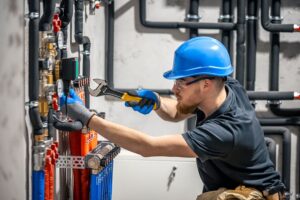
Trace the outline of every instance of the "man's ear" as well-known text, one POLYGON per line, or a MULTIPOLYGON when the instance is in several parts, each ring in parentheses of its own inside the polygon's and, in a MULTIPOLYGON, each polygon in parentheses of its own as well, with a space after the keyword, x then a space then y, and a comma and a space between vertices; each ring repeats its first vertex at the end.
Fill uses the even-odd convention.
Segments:
POLYGON ((207 88, 209 85, 210 84, 208 79, 205 79, 204 82, 204 88, 207 88))

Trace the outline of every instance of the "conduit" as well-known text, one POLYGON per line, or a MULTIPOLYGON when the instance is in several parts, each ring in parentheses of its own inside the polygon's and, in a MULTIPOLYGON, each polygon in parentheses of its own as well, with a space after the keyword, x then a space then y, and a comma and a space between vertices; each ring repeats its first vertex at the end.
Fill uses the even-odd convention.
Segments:
MULTIPOLYGON (((280 43, 280 33, 278 32, 271 32, 270 35, 271 50, 270 57, 270 64, 269 69, 270 67, 269 74, 270 72, 269 79, 269 90, 272 91, 278 91, 279 89, 279 65, 280 43)), ((275 30, 282 32, 285 30, 288 30, 287 27, 291 27, 291 25, 283 25, 279 23, 281 23, 280 10, 281 4, 281 0, 273 0, 272 5, 271 14, 273 17, 273 21, 272 19, 273 25, 278 28, 275 30), (277 27, 282 27, 282 29, 280 29, 277 27)), ((288 109, 284 109, 280 108, 280 102, 278 101, 272 101, 274 102, 270 102, 269 107, 272 112, 276 115, 285 117, 300 116, 300 109, 296 108, 288 109)))
POLYGON ((284 127, 274 127, 268 126, 270 127, 264 126, 266 127, 263 127, 264 134, 268 136, 271 135, 278 135, 282 137, 282 180, 285 185, 288 192, 290 192, 290 178, 291 172, 290 174, 291 160, 291 135, 290 130, 284 127))
POLYGON ((52 26, 52 21, 55 9, 55 6, 56 0, 43 0, 43 14, 40 20, 39 26, 39 30, 42 31, 50 31, 52 26))
MULTIPOLYGON (((222 3, 222 14, 219 19, 220 22, 225 23, 233 23, 232 4, 232 0, 223 0, 222 3)), ((226 30, 222 30, 222 34, 221 39, 222 37, 222 42, 228 51, 232 61, 232 35, 233 37, 232 31, 226 30)))
POLYGON ((246 37, 247 39, 246 44, 247 48, 246 65, 247 72, 246 81, 246 89, 252 91, 256 90, 255 89, 255 84, 256 64, 256 60, 257 40, 257 0, 248 0, 247 9, 247 17, 246 15, 247 23, 247 32, 246 37))
POLYGON ((300 31, 300 26, 297 24, 282 24, 274 23, 274 20, 281 20, 280 16, 277 16, 275 12, 273 11, 281 13, 280 12, 280 8, 281 0, 273 0, 272 2, 271 19, 269 16, 269 9, 270 5, 269 1, 271 0, 262 0, 261 3, 261 23, 264 29, 270 32, 289 32, 300 31))
POLYGON ((67 50, 68 32, 68 28, 67 28, 69 24, 72 19, 73 13, 73 7, 74 1, 72 0, 63 0, 60 6, 62 9, 60 13, 60 18, 62 21, 61 32, 62 30, 63 36, 63 42, 64 46, 61 52, 61 58, 67 58, 67 50))
MULTIPOLYGON (((83 36, 83 18, 84 0, 76 0, 75 3, 75 39, 78 44, 82 44, 83 46, 83 76, 87 77, 88 79, 90 76, 90 41, 89 37, 85 36, 83 36)), ((85 94, 85 106, 88 108, 90 108, 90 98, 89 94, 88 89, 87 87, 84 88, 85 94)))

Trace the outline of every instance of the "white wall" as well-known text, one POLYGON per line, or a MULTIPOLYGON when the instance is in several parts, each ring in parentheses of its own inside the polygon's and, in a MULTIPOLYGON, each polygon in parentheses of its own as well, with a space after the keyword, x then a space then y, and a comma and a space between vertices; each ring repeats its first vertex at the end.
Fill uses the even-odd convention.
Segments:
POLYGON ((0 122, 1 131, 0 132, 0 150, 1 154, 0 169, 0 199, 25 199, 26 195, 26 189, 25 185, 26 179, 26 164, 25 160, 26 146, 26 142, 27 135, 25 127, 24 96, 24 23, 24 2, 21 0, 5 0, 0 2, 0 23, 1 27, 0 36, 0 103, 1 107, 0 122))
MULTIPOLYGON (((25 91, 24 86, 25 75, 24 58, 24 33, 24 5, 28 1, 14 0, 0 1, 0 23, 2 27, 0 34, 0 58, 1 62, 0 73, 0 101, 1 108, 0 122, 2 130, 0 147, 1 157, 0 167, 1 199, 25 199, 26 193, 26 162, 25 158, 27 133, 24 124, 24 95, 25 91)), ((162 78, 162 73, 171 68, 174 51, 180 43, 188 38, 188 34, 184 29, 180 30, 148 29, 142 26, 139 21, 138 10, 138 0, 125 0, 121 1, 115 1, 116 7, 114 66, 115 68, 114 81, 116 88, 135 88, 139 87, 163 89, 170 89, 173 83, 162 78)), ((123 150, 116 160, 115 165, 113 200, 156 199, 194 199, 202 189, 202 184, 198 176, 194 161, 190 159, 171 158, 144 158, 123 150), (176 175, 169 191, 166 190, 166 181, 173 166, 177 166, 176 175)), ((107 119, 145 132, 154 136, 168 134, 182 133, 185 128, 184 123, 169 123, 161 121, 155 114, 144 116, 124 107, 122 102, 101 97, 91 99, 91 107, 106 112, 107 119)), ((285 91, 299 90, 300 72, 300 50, 299 33, 281 33, 280 73, 280 90, 285 91)), ((91 78, 104 78, 104 29, 104 8, 100 8, 94 16, 88 15, 85 25, 85 35, 89 36, 92 42, 91 57, 91 78)), ((147 0, 147 19, 155 21, 183 21, 188 3, 184 0, 147 0)), ((268 85, 269 33, 259 27, 256 86, 256 90, 268 90, 268 85)), ((216 22, 219 15, 219 6, 221 1, 202 0, 199 11, 203 22, 216 22)), ((282 14, 284 18, 283 23, 296 23, 300 21, 300 3, 292 0, 281 1, 283 5, 282 14)), ((291 190, 295 195, 296 173, 296 149, 296 134, 300 131, 293 128, 293 137, 291 177, 291 190)), ((200 30, 201 34, 213 34, 214 37, 219 38, 218 31, 200 30)), ((299 107, 299 103, 290 102, 282 104, 288 107, 295 106, 299 107)), ((257 105, 258 110, 265 110, 265 101, 257 105)), ((76 46, 72 45, 69 52, 76 56, 76 46)))

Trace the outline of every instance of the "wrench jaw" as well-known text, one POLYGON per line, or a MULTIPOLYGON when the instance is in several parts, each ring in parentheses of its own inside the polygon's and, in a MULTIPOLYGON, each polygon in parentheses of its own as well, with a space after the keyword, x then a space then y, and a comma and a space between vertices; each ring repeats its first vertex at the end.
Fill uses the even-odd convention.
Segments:
POLYGON ((91 89, 93 88, 88 87, 88 90, 91 96, 93 96, 97 97, 105 94, 105 92, 107 88, 107 84, 105 80, 99 79, 94 79, 92 80, 98 84, 98 85, 96 89, 91 89))

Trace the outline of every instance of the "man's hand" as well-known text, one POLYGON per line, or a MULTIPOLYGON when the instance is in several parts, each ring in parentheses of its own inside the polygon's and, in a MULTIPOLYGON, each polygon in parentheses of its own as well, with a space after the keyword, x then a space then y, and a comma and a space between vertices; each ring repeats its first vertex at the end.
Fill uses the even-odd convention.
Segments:
POLYGON ((125 102, 125 105, 128 107, 132 107, 133 109, 134 110, 139 112, 143 114, 147 114, 151 112, 153 110, 154 106, 155 103, 156 105, 156 110, 160 108, 160 99, 159 95, 155 92, 149 90, 143 89, 139 89, 141 90, 136 90, 128 92, 129 95, 141 97, 143 99, 138 102, 130 101, 125 102))
POLYGON ((67 98, 64 94, 61 98, 60 96, 60 103, 62 112, 76 121, 80 121, 83 125, 87 125, 87 124, 91 118, 95 113, 94 113, 90 111, 84 106, 82 101, 81 100, 77 95, 73 89, 71 89, 69 93, 69 95, 67 98))

